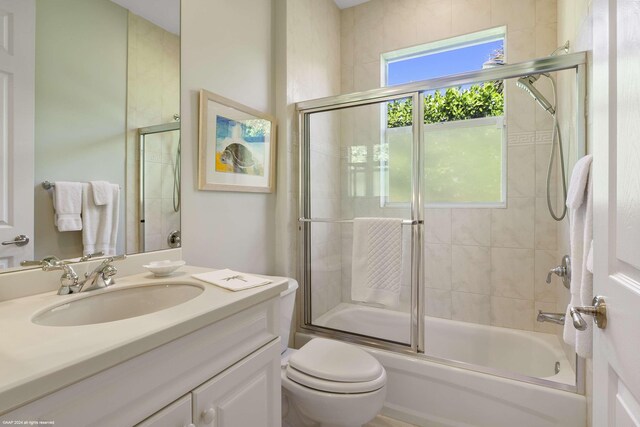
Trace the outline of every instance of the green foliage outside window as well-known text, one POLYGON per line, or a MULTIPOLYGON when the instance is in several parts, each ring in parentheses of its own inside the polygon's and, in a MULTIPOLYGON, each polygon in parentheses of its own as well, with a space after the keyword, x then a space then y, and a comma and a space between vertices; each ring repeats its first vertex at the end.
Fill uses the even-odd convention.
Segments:
MULTIPOLYGON (((428 124, 504 115, 504 99, 502 91, 502 82, 485 82, 487 83, 472 85, 468 89, 454 88, 448 88, 443 94, 440 90, 426 95, 424 99, 424 123, 428 124)), ((412 98, 405 98, 387 103, 387 127, 392 128, 412 126, 412 98)))

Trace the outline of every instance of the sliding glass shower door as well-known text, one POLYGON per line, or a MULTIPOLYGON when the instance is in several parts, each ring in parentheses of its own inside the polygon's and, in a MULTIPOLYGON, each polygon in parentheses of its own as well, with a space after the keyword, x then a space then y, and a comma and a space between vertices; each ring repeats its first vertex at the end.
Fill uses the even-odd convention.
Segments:
POLYGON ((308 260, 304 274, 307 279, 306 322, 311 326, 373 338, 408 347, 417 347, 417 337, 412 336, 412 323, 417 315, 417 288, 411 284, 418 279, 418 270, 412 269, 420 252, 419 205, 413 198, 417 159, 412 108, 415 99, 411 96, 309 114, 304 127, 310 143, 303 147, 301 161, 305 162, 303 183, 309 196, 303 203, 301 223, 309 243, 305 255, 308 260), (395 231, 380 237, 371 230, 373 220, 395 231), (376 250, 384 255, 378 259, 370 254, 376 250), (390 165, 390 154, 401 161, 390 165), (391 316, 378 316, 381 309, 389 312, 391 316), (366 285, 375 282, 376 291, 371 291, 366 285))

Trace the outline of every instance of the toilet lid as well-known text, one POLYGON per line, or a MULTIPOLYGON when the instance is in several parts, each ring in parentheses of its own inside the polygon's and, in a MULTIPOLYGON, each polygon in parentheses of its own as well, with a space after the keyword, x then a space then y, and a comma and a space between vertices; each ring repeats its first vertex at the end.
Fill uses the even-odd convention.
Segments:
POLYGON ((345 394, 366 393, 378 390, 385 386, 386 382, 386 372, 382 370, 381 375, 377 378, 371 381, 361 382, 344 382, 328 380, 317 378, 296 370, 289 365, 286 370, 286 375, 288 379, 305 387, 325 392, 334 393, 345 394))
POLYGON ((384 372, 382 365, 372 356, 354 345, 332 340, 320 338, 315 338, 310 341, 298 351, 291 355, 289 362, 289 367, 298 372, 322 380, 351 383, 364 383, 378 380, 384 372))

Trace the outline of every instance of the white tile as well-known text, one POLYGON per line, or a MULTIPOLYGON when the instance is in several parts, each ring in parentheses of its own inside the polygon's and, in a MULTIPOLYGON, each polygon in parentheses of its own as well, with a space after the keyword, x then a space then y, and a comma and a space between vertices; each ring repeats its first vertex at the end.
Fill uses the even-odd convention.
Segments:
POLYGON ((491 290, 491 253, 490 248, 486 247, 472 246, 464 246, 454 245, 452 248, 452 289, 456 291, 467 292, 489 295, 491 290))
POLYGON ((541 250, 535 250, 535 272, 534 276, 535 288, 535 300, 538 302, 547 302, 556 303, 556 287, 559 286, 563 287, 561 280, 556 275, 552 275, 551 285, 546 283, 546 278, 549 270, 561 264, 560 257, 557 256, 555 251, 541 250))
POLYGON ((451 291, 447 290, 426 288, 425 290, 426 308, 425 306, 427 316, 451 319, 451 291))
POLYGON ((451 209, 446 209, 425 209, 425 241, 428 243, 436 243, 451 244, 451 209))
POLYGON ((457 35, 464 34, 488 28, 491 26, 491 0, 452 0, 452 33, 457 35))
POLYGON ((540 23, 536 26, 535 45, 535 51, 536 57, 543 57, 549 55, 556 50, 559 44, 557 40, 556 31, 556 23, 554 22, 544 24, 540 23))
POLYGON ((419 43, 425 43, 446 38, 452 36, 452 4, 451 0, 426 0, 419 2, 418 6, 417 35, 419 43))
POLYGON ((382 18, 375 20, 367 20, 362 22, 358 22, 354 31, 354 65, 358 65, 378 60, 383 48, 384 37, 383 39, 384 30, 383 26, 384 20, 382 18))
MULTIPOLYGON (((546 186, 548 167, 551 148, 551 144, 547 143, 543 144, 536 144, 535 151, 536 151, 535 170, 535 179, 536 197, 546 197, 546 186)), ((550 182, 550 191, 552 196, 557 195, 557 169, 552 167, 550 182)))
POLYGON ((508 153, 507 168, 508 172, 507 191, 508 197, 533 197, 535 192, 535 172, 536 158, 535 154, 536 150, 536 145, 525 145, 521 146, 508 146, 508 153))
POLYGON ((418 19, 417 11, 418 7, 418 0, 397 0, 393 2, 385 1, 383 4, 384 11, 383 28, 383 51, 387 52, 414 45, 418 43, 417 35, 418 19))
POLYGON ((491 209, 452 209, 452 243, 463 245, 489 246, 491 242, 491 209))
POLYGON ((516 329, 533 331, 534 315, 534 302, 531 300, 525 300, 497 297, 491 297, 491 325, 516 329))
POLYGON ((535 27, 535 0, 491 0, 491 23, 493 26, 504 25, 508 25, 511 30, 531 29, 535 27))
MULTIPOLYGON (((381 81, 379 61, 375 59, 371 62, 356 63, 354 66, 354 91, 361 91, 373 89, 381 87, 381 81)), ((370 134, 373 132, 377 133, 379 128, 375 127, 371 127, 367 133, 370 134)))
POLYGON ((524 248, 534 248, 534 228, 535 198, 508 198, 507 209, 492 209, 491 238, 491 244, 495 247, 524 248))
POLYGON ((483 295, 461 292, 452 292, 452 319, 455 320, 479 324, 491 324, 491 318, 490 313, 491 309, 491 297, 488 295, 483 295))
POLYGON ((557 20, 557 9, 556 0, 536 0, 536 7, 535 11, 537 24, 542 24, 555 23, 557 20))
POLYGON ((535 30, 532 28, 528 29, 512 30, 508 26, 506 49, 508 63, 515 63, 533 59, 535 56, 535 30))
MULTIPOLYGON (((535 249, 557 249, 557 222, 552 218, 547 205, 547 198, 535 198, 535 249)), ((561 208, 555 208, 556 215, 561 214, 562 210, 561 208)), ((564 222, 569 220, 565 217, 564 222)))
POLYGON ((441 289, 451 289, 451 245, 427 244, 425 247, 425 281, 427 287, 441 289))
POLYGON ((491 254, 491 261, 492 265, 491 276, 491 294, 494 296, 534 300, 534 251, 529 249, 493 248, 491 254))

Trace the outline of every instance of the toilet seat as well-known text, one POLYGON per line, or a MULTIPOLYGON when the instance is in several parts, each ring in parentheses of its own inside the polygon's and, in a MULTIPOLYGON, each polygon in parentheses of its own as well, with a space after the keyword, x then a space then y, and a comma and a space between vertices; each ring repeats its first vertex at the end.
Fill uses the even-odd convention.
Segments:
POLYGON ((337 341, 320 338, 316 338, 305 344, 301 349, 290 356, 285 375, 291 380, 299 384, 316 390, 333 393, 363 393, 375 391, 383 387, 386 382, 386 373, 381 364, 371 355, 355 346, 337 341))
POLYGON ((344 394, 366 393, 375 391, 381 389, 386 383, 386 373, 383 371, 381 375, 374 380, 365 382, 341 382, 323 379, 311 376, 297 370, 289 365, 286 370, 286 375, 288 379, 302 386, 316 390, 329 393, 344 394))

